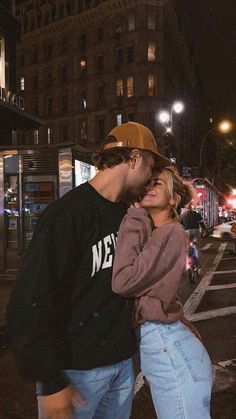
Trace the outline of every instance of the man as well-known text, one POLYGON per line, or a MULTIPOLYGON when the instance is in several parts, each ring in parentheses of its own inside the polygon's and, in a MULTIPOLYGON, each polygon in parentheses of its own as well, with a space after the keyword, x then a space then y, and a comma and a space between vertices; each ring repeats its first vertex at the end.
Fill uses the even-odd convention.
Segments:
POLYGON ((234 222, 231 227, 231 232, 233 233, 234 245, 234 254, 236 257, 236 222, 234 222))
POLYGON ((197 262, 198 266, 200 267, 200 242, 201 238, 200 227, 206 232, 206 228, 202 217, 201 214, 196 211, 192 208, 192 204, 189 204, 186 209, 181 215, 180 218, 180 223, 182 224, 186 231, 189 237, 189 239, 195 242, 197 249, 197 256, 196 254, 197 262))
POLYGON ((128 302, 111 292, 111 280, 112 266, 117 233, 121 221, 127 209, 121 198, 124 194, 130 194, 135 197, 139 196, 143 188, 150 178, 155 164, 169 165, 169 161, 158 152, 155 140, 150 130, 141 124, 130 122, 114 128, 104 142, 102 150, 94 160, 99 170, 91 181, 75 188, 47 208, 40 220, 29 248, 8 308, 8 321, 10 341, 19 370, 25 379, 37 382, 38 405, 40 419, 69 419, 73 418, 86 419, 128 419, 130 414, 134 380, 132 356, 136 350, 135 336, 130 326, 130 307, 128 302))

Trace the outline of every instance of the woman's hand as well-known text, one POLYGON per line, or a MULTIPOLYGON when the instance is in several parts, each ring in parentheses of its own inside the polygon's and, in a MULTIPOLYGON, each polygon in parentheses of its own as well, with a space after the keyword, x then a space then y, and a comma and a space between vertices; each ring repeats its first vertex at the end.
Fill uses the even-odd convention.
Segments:
POLYGON ((138 202, 133 202, 135 203, 131 204, 130 208, 141 208, 141 204, 138 202))
POLYGON ((199 332, 195 326, 184 317, 181 320, 183 324, 189 328, 199 340, 202 340, 201 336, 199 332))

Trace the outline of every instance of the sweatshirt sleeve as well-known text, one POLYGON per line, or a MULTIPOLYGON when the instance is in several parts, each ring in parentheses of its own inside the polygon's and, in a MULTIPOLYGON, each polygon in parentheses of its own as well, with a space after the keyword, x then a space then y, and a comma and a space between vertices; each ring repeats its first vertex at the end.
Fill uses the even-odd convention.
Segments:
MULTIPOLYGON (((185 237, 185 233, 180 226, 176 227, 176 223, 165 224, 157 228, 147 235, 144 243, 141 242, 140 237, 137 233, 139 227, 139 223, 132 213, 128 213, 122 223, 119 231, 113 269, 112 288, 114 292, 126 297, 139 297, 146 294, 154 297, 158 295, 153 287, 157 282, 161 280, 176 262, 181 254, 183 255, 185 251, 185 247, 181 246, 180 239, 186 241, 185 237), (179 234, 180 230, 182 234, 179 234)), ((183 265, 185 261, 179 266, 183 273, 183 265)))
POLYGON ((15 360, 22 378, 29 381, 39 382, 41 395, 51 394, 59 391, 67 386, 67 381, 62 371, 63 367, 63 357, 65 348, 66 312, 67 314, 66 299, 67 291, 70 287, 65 285, 65 281, 68 277, 68 266, 73 256, 74 232, 73 217, 65 212, 61 216, 56 218, 54 213, 46 210, 39 223, 26 255, 23 266, 18 275, 15 286, 8 305, 7 314, 7 323, 10 346, 13 352, 15 360))

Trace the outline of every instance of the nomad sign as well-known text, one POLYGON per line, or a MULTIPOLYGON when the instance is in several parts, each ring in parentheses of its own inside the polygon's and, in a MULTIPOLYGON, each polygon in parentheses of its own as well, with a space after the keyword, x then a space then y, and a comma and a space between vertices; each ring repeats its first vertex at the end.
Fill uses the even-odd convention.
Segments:
POLYGON ((6 89, 0 86, 0 100, 9 104, 12 106, 13 106, 20 110, 24 110, 25 109, 25 105, 24 98, 20 96, 18 96, 10 91, 6 91, 6 89))

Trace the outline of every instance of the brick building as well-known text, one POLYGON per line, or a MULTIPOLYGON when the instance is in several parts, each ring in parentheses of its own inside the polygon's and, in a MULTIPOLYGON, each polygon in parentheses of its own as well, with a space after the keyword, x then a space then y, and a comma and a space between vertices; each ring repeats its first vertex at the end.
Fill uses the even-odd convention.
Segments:
POLYGON ((184 164, 184 160, 193 158, 193 148, 197 143, 193 125, 194 110, 198 101, 196 93, 197 81, 180 23, 174 0, 57 0, 18 0, 16 14, 21 26, 21 40, 17 54, 17 67, 18 91, 25 98, 26 110, 47 121, 43 127, 22 135, 19 140, 21 144, 30 144, 53 143, 71 141, 94 150, 108 131, 120 122, 137 121, 149 126, 168 154, 175 156, 179 165, 184 164), (185 112, 174 120, 173 135, 170 140, 163 135, 164 131, 157 120, 157 114, 164 107, 170 108, 175 99, 181 99, 185 104, 185 112))

